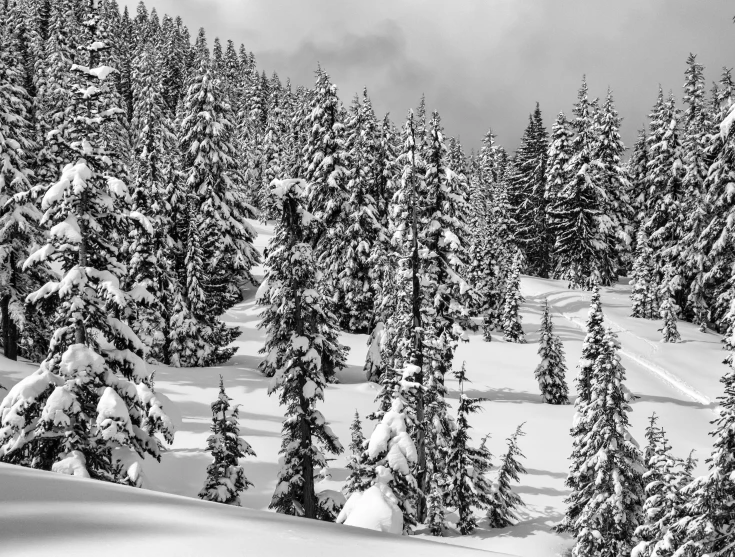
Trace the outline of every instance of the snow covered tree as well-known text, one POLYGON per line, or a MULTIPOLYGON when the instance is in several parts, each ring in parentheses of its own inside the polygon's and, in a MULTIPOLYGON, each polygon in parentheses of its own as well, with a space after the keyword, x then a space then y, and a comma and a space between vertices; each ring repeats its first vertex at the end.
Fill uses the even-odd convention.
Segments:
POLYGON ((522 423, 507 440, 508 447, 507 451, 501 458, 501 462, 491 488, 491 498, 487 515, 489 528, 502 528, 513 525, 518 519, 517 510, 525 505, 520 496, 512 491, 511 482, 520 482, 520 474, 525 474, 526 470, 518 458, 525 458, 518 446, 518 438, 526 434, 522 430, 522 423))
POLYGON ((646 498, 642 513, 643 521, 635 530, 635 538, 638 542, 631 553, 632 557, 671 557, 680 543, 675 532, 672 528, 686 502, 682 490, 692 479, 686 468, 686 462, 670 454, 671 449, 663 429, 656 426, 656 416, 653 415, 646 433, 649 443, 646 448, 646 456, 645 463, 647 470, 642 477, 645 488, 646 498))
POLYGON ((145 346, 120 317, 135 308, 135 298, 119 287, 124 267, 118 260, 122 225, 127 216, 128 191, 118 174, 122 169, 117 153, 109 152, 103 140, 104 123, 122 111, 109 103, 111 66, 98 66, 100 55, 107 47, 99 35, 99 10, 91 1, 85 18, 86 44, 78 63, 69 67, 74 82, 70 122, 65 123, 71 156, 58 181, 49 187, 42 199, 43 223, 49 228, 47 242, 26 260, 25 267, 50 259, 61 268, 61 279, 49 282, 26 298, 31 304, 53 295, 61 300, 54 319, 57 328, 50 343, 49 354, 39 369, 16 385, 1 404, 0 456, 4 461, 43 469, 141 486, 143 480, 139 460, 147 454, 159 459, 159 442, 154 433, 160 432, 170 444, 174 429, 153 390, 152 376, 141 356, 145 346))
POLYGON ((569 287, 590 289, 596 283, 610 284, 615 277, 611 276, 610 248, 607 241, 607 234, 612 228, 612 221, 604 212, 603 201, 606 195, 596 180, 592 164, 597 142, 594 123, 595 104, 589 100, 586 80, 583 81, 574 110, 575 117, 573 124, 577 134, 573 142, 573 155, 568 164, 567 175, 569 180, 558 193, 554 203, 548 210, 548 217, 553 224, 556 241, 553 255, 556 265, 552 277, 569 281, 569 287))
POLYGON ((37 146, 33 140, 33 128, 30 122, 32 115, 31 99, 25 87, 23 59, 20 41, 12 20, 20 16, 18 4, 10 5, 8 12, 0 14, 0 39, 4 45, 0 55, 0 166, 0 275, 0 312, 2 323, 4 356, 16 361, 24 343, 20 335, 27 336, 24 332, 27 318, 24 306, 25 296, 38 285, 33 277, 21 270, 22 264, 28 256, 36 243, 42 241, 38 226, 41 215, 32 199, 33 159, 37 146))
MULTIPOLYGON (((657 281, 663 278, 664 268, 668 263, 675 264, 684 227, 685 213, 683 202, 684 198, 682 152, 679 125, 679 113, 672 93, 664 100, 663 92, 659 89, 659 97, 651 115, 651 130, 648 140, 649 146, 648 181, 650 195, 648 201, 647 218, 643 226, 649 238, 650 245, 654 251, 654 275, 657 281)), ((677 268, 677 275, 681 271, 677 268)))
POLYGON ((231 399, 226 393, 221 375, 217 400, 211 404, 213 418, 211 429, 212 433, 207 440, 207 450, 215 460, 207 468, 207 477, 205 485, 198 495, 202 499, 236 506, 240 506, 240 494, 253 485, 246 477, 238 459, 248 456, 256 456, 250 445, 239 434, 238 418, 239 406, 231 407, 231 399))
POLYGON ((602 350, 602 344, 605 332, 603 323, 604 317, 602 309, 599 287, 596 286, 593 290, 588 315, 585 326, 586 332, 582 347, 582 352, 579 364, 579 372, 576 381, 577 385, 578 399, 580 403, 589 401, 591 394, 591 388, 593 377, 593 367, 602 350))
POLYGON ((735 512, 731 503, 735 494, 735 461, 731 458, 735 448, 735 376, 730 358, 729 368, 720 380, 724 386, 724 395, 718 398, 720 404, 717 418, 713 423, 716 429, 711 433, 714 438, 713 450, 707 461, 709 468, 706 474, 695 479, 682 489, 682 496, 685 500, 681 513, 672 527, 674 540, 680 542, 674 546, 676 554, 688 557, 705 555, 720 556, 724 557, 731 553, 735 539, 732 526, 735 521, 735 512))
POLYGON ((350 109, 346 129, 345 149, 348 167, 346 171, 348 197, 334 225, 323 240, 322 257, 340 264, 335 276, 333 300, 335 304, 335 311, 339 314, 341 328, 349 332, 368 332, 374 320, 373 313, 379 286, 373 271, 373 262, 383 258, 378 252, 385 249, 387 233, 379 219, 377 202, 372 194, 371 179, 376 137, 374 116, 369 108, 364 106, 356 96, 350 109))
POLYGON ((535 370, 535 376, 539 384, 543 402, 551 404, 569 404, 568 387, 566 381, 566 367, 563 346, 559 337, 554 334, 552 321, 548 304, 548 300, 545 300, 540 332, 539 347, 538 353, 541 358, 541 362, 535 370))
POLYGON ((639 228, 645 217, 648 195, 649 195, 647 182, 648 172, 647 168, 649 157, 646 132, 645 128, 639 130, 638 135, 633 147, 631 156, 627 164, 627 171, 630 187, 628 196, 630 200, 633 214, 633 221, 636 234, 639 232, 639 228))
POLYGON ((521 143, 511 163, 511 170, 508 180, 508 194, 511 217, 514 224, 514 237, 524 256, 524 261, 529 274, 548 277, 551 246, 549 232, 546 228, 545 210, 546 206, 546 170, 548 151, 548 134, 543 124, 540 108, 537 102, 535 110, 529 117, 529 122, 522 138, 521 143))
POLYGON ((255 217, 254 209, 245 202, 243 193, 234 187, 236 169, 234 148, 231 141, 233 132, 233 116, 231 108, 221 91, 221 84, 214 74, 202 31, 200 38, 198 69, 191 79, 183 104, 183 118, 180 125, 179 136, 185 192, 182 202, 188 209, 188 232, 184 249, 185 258, 183 307, 173 314, 171 321, 174 340, 171 344, 172 362, 182 366, 204 366, 227 361, 235 350, 227 346, 240 334, 238 328, 230 328, 218 319, 220 315, 242 298, 238 286, 241 279, 256 284, 249 269, 261 259, 252 244, 256 232, 245 219, 255 217))
POLYGON ((362 432, 362 427, 359 415, 356 410, 355 416, 350 428, 351 432, 351 441, 349 448, 351 453, 349 461, 346 466, 350 473, 346 479, 343 491, 347 497, 356 492, 361 492, 367 490, 372 484, 374 477, 374 470, 369 466, 368 462, 369 458, 367 454, 367 441, 362 432))
MULTIPOLYGON (((573 155, 572 145, 573 135, 568 122, 564 113, 560 112, 557 117, 552 129, 547 159, 545 183, 546 188, 545 195, 546 206, 545 215, 547 228, 554 236, 555 224, 549 209, 554 206, 561 191, 569 181, 569 162, 573 155)), ((550 264, 554 269, 555 263, 552 255, 550 264)))
POLYGON ((636 245, 636 252, 631 275, 631 281, 632 317, 654 319, 658 312, 659 298, 653 270, 653 251, 649 245, 647 236, 644 230, 639 230, 636 245))
POLYGON ((148 347, 146 351, 152 359, 170 363, 170 312, 173 301, 180 288, 176 274, 175 245, 171 236, 173 227, 172 210, 180 194, 176 183, 171 183, 176 169, 176 140, 163 97, 160 79, 161 61, 153 43, 148 43, 136 59, 136 71, 133 77, 135 88, 132 128, 135 140, 132 179, 132 205, 131 217, 134 223, 130 233, 130 243, 128 247, 128 280, 133 290, 137 292, 138 314, 130 316, 131 326, 148 347))
POLYGON ((630 188, 627 173, 621 161, 626 149, 622 141, 619 131, 621 120, 615 107, 611 89, 608 88, 607 95, 598 112, 596 112, 593 125, 596 136, 595 148, 592 155, 596 186, 604 193, 601 197, 604 215, 610 219, 606 232, 607 243, 610 247, 601 274, 612 282, 617 281, 618 269, 622 269, 629 261, 633 232, 633 216, 628 195, 630 188))
POLYGON ((454 373, 459 383, 460 398, 457 412, 456 427, 451 436, 446 461, 446 469, 448 473, 448 480, 446 486, 446 506, 455 508, 458 515, 457 527, 463 536, 470 534, 477 528, 477 519, 474 514, 475 509, 490 510, 493 499, 492 485, 487 478, 487 473, 490 469, 492 456, 485 446, 485 439, 477 449, 470 445, 469 424, 468 417, 472 414, 479 412, 482 399, 468 397, 464 392, 464 384, 467 380, 464 363, 461 370, 454 373))
POLYGON ((615 333, 608 329, 603 338, 600 353, 594 364, 590 399, 579 406, 573 429, 574 447, 567 484, 573 491, 566 501, 568 508, 564 519, 558 529, 572 533, 577 539, 572 554, 576 557, 599 555, 610 556, 627 555, 631 549, 632 537, 641 519, 641 508, 644 502, 642 476, 644 468, 637 444, 628 431, 629 422, 628 418, 630 394, 624 387, 625 373, 618 354, 620 345, 615 333))
POLYGON ((525 334, 521 325, 522 319, 520 315, 520 306, 525 301, 520 290, 520 269, 522 256, 519 251, 514 259, 512 270, 508 276, 505 288, 505 301, 502 318, 502 326, 504 334, 504 339, 509 342, 521 343, 525 343, 525 334))
POLYGON ((419 495, 417 482, 414 474, 418 461, 417 447, 408 432, 406 405, 402 393, 398 390, 393 398, 391 407, 376 426, 368 442, 367 452, 370 464, 374 471, 375 479, 371 488, 363 494, 359 504, 364 504, 368 493, 382 483, 381 476, 389 478, 386 486, 390 491, 389 499, 400 508, 402 515, 402 531, 407 534, 416 523, 416 501, 419 495))
POLYGON ((327 469, 325 451, 338 455, 344 450, 316 406, 319 401, 323 401, 326 384, 322 363, 326 345, 331 343, 327 335, 334 337, 334 318, 324 308, 324 298, 316 289, 316 266, 311 245, 305 241, 305 229, 314 217, 300 205, 306 185, 302 180, 287 180, 274 183, 273 194, 277 199, 275 205, 282 215, 268 249, 266 277, 257 294, 259 302, 265 307, 259 327, 266 329, 266 344, 262 351, 266 356, 260 368, 272 378, 268 393, 277 393, 286 414, 282 431, 281 465, 276 488, 270 507, 281 513, 333 521, 330 510, 321 505, 315 493, 315 478, 327 469))
POLYGON ((674 275, 674 271, 671 265, 666 267, 664 277, 659 290, 659 296, 662 301, 660 308, 660 315, 663 320, 663 327, 658 331, 662 332, 664 342, 679 342, 681 338, 676 325, 679 308, 676 303, 674 296, 678 286, 678 277, 674 275))

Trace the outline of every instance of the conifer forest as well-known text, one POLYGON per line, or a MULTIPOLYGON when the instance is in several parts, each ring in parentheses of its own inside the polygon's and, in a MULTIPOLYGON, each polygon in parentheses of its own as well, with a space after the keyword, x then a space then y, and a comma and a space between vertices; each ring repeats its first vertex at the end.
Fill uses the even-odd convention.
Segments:
POLYGON ((328 60, 313 60, 310 83, 298 84, 264 64, 239 41, 218 38, 195 21, 117 0, 0 0, 0 555, 210 555, 224 553, 281 556, 468 555, 473 551, 522 557, 735 557, 735 79, 730 68, 716 69, 694 53, 678 61, 678 89, 637 90, 635 100, 648 114, 632 145, 623 144, 624 131, 634 125, 616 106, 615 89, 581 73, 566 107, 529 105, 526 125, 511 139, 492 132, 493 114, 476 115, 488 131, 473 139, 446 128, 429 91, 416 90, 414 107, 386 115, 374 107, 367 73, 363 91, 345 99, 329 72, 328 60))

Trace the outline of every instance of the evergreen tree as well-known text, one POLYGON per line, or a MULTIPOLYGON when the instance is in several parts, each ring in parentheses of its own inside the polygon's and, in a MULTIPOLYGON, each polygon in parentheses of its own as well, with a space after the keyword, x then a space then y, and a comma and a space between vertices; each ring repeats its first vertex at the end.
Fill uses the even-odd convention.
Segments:
POLYGON ((539 347, 538 353, 541 358, 541 362, 535 370, 535 376, 539 384, 543 402, 551 404, 568 404, 568 387, 566 383, 566 367, 563 346, 560 339, 553 332, 553 326, 548 304, 548 300, 545 300, 540 332, 539 347))
POLYGON ((273 193, 278 199, 281 218, 277 225, 274 237, 268 248, 267 271, 264 283, 258 293, 259 302, 266 307, 259 327, 267 330, 266 345, 262 351, 267 355, 260 368, 273 377, 268 393, 278 393, 280 403, 286 410, 282 434, 281 463, 276 489, 270 507, 280 513, 332 521, 330 509, 324 507, 315 495, 315 477, 327 467, 325 452, 340 454, 343 449, 315 405, 323 400, 326 381, 323 370, 324 345, 330 343, 324 332, 333 330, 334 318, 324 310, 324 298, 316 289, 316 267, 311 246, 305 240, 305 227, 314 217, 300 205, 306 183, 299 180, 286 180, 274 185, 273 193))
POLYGON ((150 357, 166 363, 170 362, 169 348, 170 338, 170 311, 173 300, 180 288, 176 275, 172 229, 172 198, 176 200, 176 184, 171 182, 171 172, 175 167, 176 139, 166 109, 160 78, 161 61, 153 42, 146 45, 136 61, 134 106, 132 128, 135 139, 132 181, 132 216, 136 226, 130 231, 131 239, 128 249, 128 280, 136 293, 139 309, 137 315, 131 316, 131 324, 134 330, 146 344, 150 357))
POLYGON ((579 364, 579 373, 576 381, 577 385, 578 400, 581 404, 589 402, 591 394, 591 387, 593 379, 593 368, 597 359, 601 353, 603 340, 605 331, 603 324, 604 316, 602 310, 599 288, 597 286, 593 289, 588 315, 585 326, 586 332, 582 347, 582 352, 579 364))
POLYGON ((663 328, 658 330, 662 333, 664 342, 679 342, 681 338, 676 325, 677 316, 679 309, 674 298, 676 290, 678 289, 678 277, 674 276, 673 268, 670 265, 665 268, 665 274, 659 291, 659 295, 662 302, 660 308, 660 315, 663 320, 663 328))
POLYGON ((525 505, 520 496, 512 491, 511 482, 520 482, 520 474, 525 474, 526 470, 518 458, 525 458, 518 446, 518 438, 526 434, 522 430, 522 423, 507 440, 508 450, 501 458, 501 463, 499 467, 491 489, 492 494, 489 509, 487 515, 489 528, 502 528, 513 525, 518 519, 517 510, 525 505))
POLYGON ((650 557, 654 555, 662 557, 671 557, 680 542, 672 527, 677 516, 685 505, 685 499, 681 491, 692 479, 686 468, 686 462, 669 454, 671 449, 663 429, 656 426, 656 417, 654 413, 646 432, 646 436, 649 442, 646 448, 645 462, 647 469, 643 476, 646 498, 642 511, 643 521, 635 530, 635 539, 639 540, 631 554, 636 557, 650 557))
MULTIPOLYGON (((569 180, 569 162, 573 156, 572 145, 573 134, 564 113, 560 112, 557 117, 552 129, 547 161, 545 182, 546 186, 545 197, 547 208, 553 207, 560 193, 569 180)), ((547 209, 547 228, 553 231, 556 225, 547 209)))
POLYGON ((238 460, 247 456, 256 456, 250 445, 239 435, 238 417, 239 405, 232 408, 230 403, 231 399, 226 393, 221 375, 218 399, 211 404, 213 418, 211 429, 212 433, 207 440, 207 451, 213 456, 214 460, 207 468, 207 477, 205 485, 198 495, 201 499, 223 503, 229 505, 240 506, 240 494, 253 485, 245 476, 243 469, 238 460))
POLYGON ((454 373, 459 383, 460 398, 457 412, 456 427, 451 436, 447 458, 448 481, 446 487, 446 506, 456 508, 458 516, 457 527, 463 536, 470 534, 477 528, 477 520, 473 513, 475 509, 490 510, 493 500, 492 485, 485 475, 490 469, 492 456, 485 446, 485 439, 478 449, 471 446, 469 431, 471 427, 468 420, 469 415, 479 412, 482 399, 471 398, 464 394, 464 383, 467 382, 464 363, 461 370, 454 373))
POLYGON ((604 201, 606 194, 596 179, 592 164, 597 142, 594 126, 595 103, 589 100, 586 80, 583 81, 574 110, 575 118, 573 125, 577 133, 573 143, 574 154, 568 164, 567 173, 569 180, 558 193, 554 204, 548 211, 550 220, 554 223, 554 232, 556 239, 553 258, 557 263, 552 277, 568 281, 570 287, 590 289, 597 283, 610 284, 613 280, 610 248, 607 235, 614 228, 610 217, 604 214, 604 201))
POLYGON ((568 511, 559 529, 572 533, 577 539, 572 555, 581 557, 596 555, 613 556, 629 554, 633 533, 640 522, 643 499, 642 474, 644 470, 640 453, 634 440, 627 431, 630 394, 624 388, 625 371, 618 355, 620 344, 615 334, 608 328, 602 341, 600 353, 594 364, 591 387, 591 398, 578 406, 578 417, 572 430, 574 448, 567 485, 573 490, 567 499, 568 511))
POLYGON ((540 276, 548 276, 550 264, 551 240, 544 216, 546 211, 546 171, 548 151, 548 134, 543 124, 540 108, 537 102, 535 112, 529 116, 529 123, 521 140, 521 144, 511 164, 511 172, 508 182, 508 196, 515 233, 514 237, 523 254, 528 273, 540 276))
POLYGON ((525 334, 522 327, 522 318, 520 315, 520 306, 525 301, 520 290, 520 269, 522 256, 519 251, 514 259, 512 269, 508 277, 505 287, 505 304, 503 309, 502 324, 504 335, 504 339, 509 342, 525 343, 525 334))
POLYGON ((227 361, 235 350, 227 347, 239 334, 239 329, 226 327, 218 317, 242 298, 238 286, 242 279, 256 284, 250 270, 260 259, 252 243, 256 233, 246 218, 255 216, 252 208, 233 184, 236 171, 234 147, 231 142, 233 130, 233 116, 230 106, 222 96, 220 82, 214 74, 202 30, 198 39, 199 67, 191 80, 184 102, 179 138, 186 195, 181 199, 188 207, 188 231, 185 249, 186 268, 184 273, 185 307, 172 316, 173 337, 171 349, 173 360, 182 366, 203 366, 227 361), (191 346, 202 339, 198 350, 191 346), (195 321, 198 325, 192 331, 191 326, 195 321))
POLYGON ((346 479, 343 491, 347 497, 356 492, 362 492, 368 489, 372 484, 374 471, 368 462, 369 460, 367 453, 367 442, 362 431, 362 427, 359 415, 356 410, 353 421, 350 428, 351 432, 351 441, 349 448, 351 453, 349 461, 346 466, 350 473, 346 479))
POLYGON ((380 478, 382 469, 390 472, 390 479, 388 485, 403 515, 403 533, 409 533, 412 527, 416 525, 416 500, 419 496, 417 481, 414 475, 418 460, 417 449, 408 432, 406 405, 402 392, 399 390, 394 393, 390 409, 385 413, 380 422, 375 428, 369 439, 367 452, 375 478, 373 485, 377 484, 380 478))
POLYGON ((647 236, 644 230, 639 230, 636 245, 636 255, 633 265, 631 276, 632 289, 631 293, 633 317, 650 319, 654 319, 658 312, 659 298, 653 270, 653 252, 649 245, 647 236))
POLYGON ((118 260, 122 223, 127 217, 128 190, 120 178, 122 166, 116 153, 108 151, 102 138, 105 122, 122 112, 110 104, 111 85, 107 78, 114 69, 99 65, 100 55, 107 47, 100 35, 98 6, 90 1, 84 23, 86 42, 83 56, 69 70, 73 75, 71 120, 65 124, 69 141, 70 162, 64 167, 60 179, 47 190, 42 200, 43 222, 48 228, 48 241, 27 259, 26 267, 50 259, 62 269, 61 279, 49 282, 27 298, 32 303, 52 295, 61 299, 54 320, 56 326, 47 357, 38 370, 14 387, 3 402, 0 448, 0 458, 9 463, 140 486, 142 481, 138 460, 148 454, 160 460, 158 432, 171 444, 174 430, 153 390, 152 376, 141 357, 144 345, 119 316, 135 309, 134 297, 120 288, 123 267, 118 260))
POLYGON ((31 99, 25 87, 24 68, 20 37, 12 20, 19 18, 19 4, 10 5, 7 13, 0 13, 0 39, 4 45, 0 55, 0 162, 0 207, 0 289, 0 308, 3 333, 4 356, 16 361, 19 354, 19 345, 25 344, 20 335, 27 336, 29 331, 25 331, 27 318, 24 303, 25 296, 40 284, 21 269, 23 261, 27 258, 34 244, 41 241, 38 225, 41 215, 31 197, 33 157, 37 147, 33 139, 31 99))
POLYGON ((627 171, 630 187, 628 196, 630 200, 633 214, 633 223, 637 235, 641 224, 645 218, 648 196, 648 166, 649 157, 646 132, 645 127, 639 130, 638 135, 633 147, 631 156, 627 164, 627 171))

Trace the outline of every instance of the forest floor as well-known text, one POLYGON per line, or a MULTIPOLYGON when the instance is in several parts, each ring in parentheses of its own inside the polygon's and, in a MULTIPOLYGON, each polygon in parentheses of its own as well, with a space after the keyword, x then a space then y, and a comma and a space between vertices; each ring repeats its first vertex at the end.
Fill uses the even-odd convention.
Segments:
MULTIPOLYGON (((481 522, 476 534, 468 536, 451 535, 434 541, 524 557, 548 557, 566 554, 572 543, 569 536, 556 534, 550 529, 562 519, 567 491, 565 484, 572 444, 569 433, 575 408, 542 404, 533 371, 538 363, 538 332, 544 298, 550 302, 556 331, 564 342, 568 371, 567 379, 572 393, 591 293, 569 290, 564 282, 522 277, 522 291, 526 299, 522 313, 528 344, 505 343, 499 333, 486 343, 480 333, 470 334, 470 341, 459 347, 454 365, 465 363, 471 382, 466 394, 485 398, 484 411, 471 418, 474 442, 491 433, 488 446, 498 461, 505 450, 505 439, 523 422, 526 435, 519 440, 527 472, 515 488, 527 505, 517 526, 490 530, 481 522)), ((211 457, 204 451, 211 421, 210 405, 217 395, 220 374, 234 403, 240 404, 240 432, 258 455, 244 460, 245 473, 255 485, 241 496, 245 509, 266 511, 276 483, 282 414, 276 397, 267 395, 269 380, 257 371, 264 340, 253 290, 223 317, 228 324, 241 328, 237 354, 224 366, 200 369, 180 369, 156 366, 156 390, 175 404, 169 411, 177 427, 176 439, 159 463, 145 462, 146 487, 157 492, 192 498, 201 490, 211 457)), ((693 448, 700 460, 697 473, 704 472, 712 441, 708 435, 722 389, 718 379, 726 371, 720 335, 703 333, 690 323, 678 323, 683 342, 674 345, 660 342, 660 322, 630 318, 630 288, 624 281, 601 292, 606 324, 619 333, 627 387, 638 397, 632 404, 631 422, 633 435, 642 445, 649 416, 655 411, 678 456, 685 457, 693 448)), ((367 336, 344 334, 341 341, 350 347, 347 367, 338 374, 339 384, 328 386, 320 409, 345 447, 350 443, 349 427, 356 410, 362 418, 374 409, 378 386, 366 382, 362 370, 367 350, 367 336)), ((184 526, 190 522, 200 531, 210 523, 242 540, 240 548, 250 547, 246 531, 266 545, 273 528, 260 526, 267 514, 222 509, 215 505, 156 494, 146 494, 140 498, 162 508, 173 504, 187 517, 171 529, 171 536, 183 535, 180 555, 198 555, 188 541, 194 535, 184 526), (239 531, 236 520, 254 521, 239 531)), ((287 527, 294 549, 329 538, 314 555, 337 555, 344 551, 338 526, 312 531, 306 523, 278 518, 267 522, 274 528, 287 527)), ((31 474, 38 474, 46 484, 53 481, 44 474, 0 465, 0 538, 5 543, 10 510, 5 485, 34 485, 31 474)), ((85 486, 96 506, 110 497, 114 504, 135 499, 122 487, 85 486)), ((1 382, 8 388, 35 368, 29 363, 0 360, 1 382)), ((331 475, 319 488, 339 490, 347 476, 347 452, 330 463, 331 475)), ((389 556, 413 549, 371 533, 351 533, 369 544, 384 543, 389 556)), ((77 502, 69 479, 62 478, 54 505, 68 497, 77 502)), ((272 233, 270 228, 254 223, 259 233, 256 244, 262 250, 272 233)), ((448 379, 448 398, 454 412, 458 395, 456 380, 448 379)), ((46 527, 47 521, 23 527, 29 536, 46 527)), ((423 545, 415 554, 432 555, 435 545, 423 545)), ((255 551, 255 555, 284 555, 274 544, 272 551, 255 551)), ((371 423, 364 421, 366 435, 373 431, 371 423)), ((135 520, 144 522, 151 509, 135 520)), ((150 522, 164 525, 170 518, 150 522)))

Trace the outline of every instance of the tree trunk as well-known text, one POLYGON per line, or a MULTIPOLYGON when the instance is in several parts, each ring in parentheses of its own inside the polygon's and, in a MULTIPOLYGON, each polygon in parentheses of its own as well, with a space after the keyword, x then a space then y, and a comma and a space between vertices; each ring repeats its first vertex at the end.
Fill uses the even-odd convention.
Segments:
POLYGON ((3 327, 3 339, 4 355, 11 360, 17 360, 18 352, 18 348, 17 344, 18 340, 17 327, 10 317, 9 306, 11 298, 10 294, 6 294, 0 301, 0 310, 3 327))

